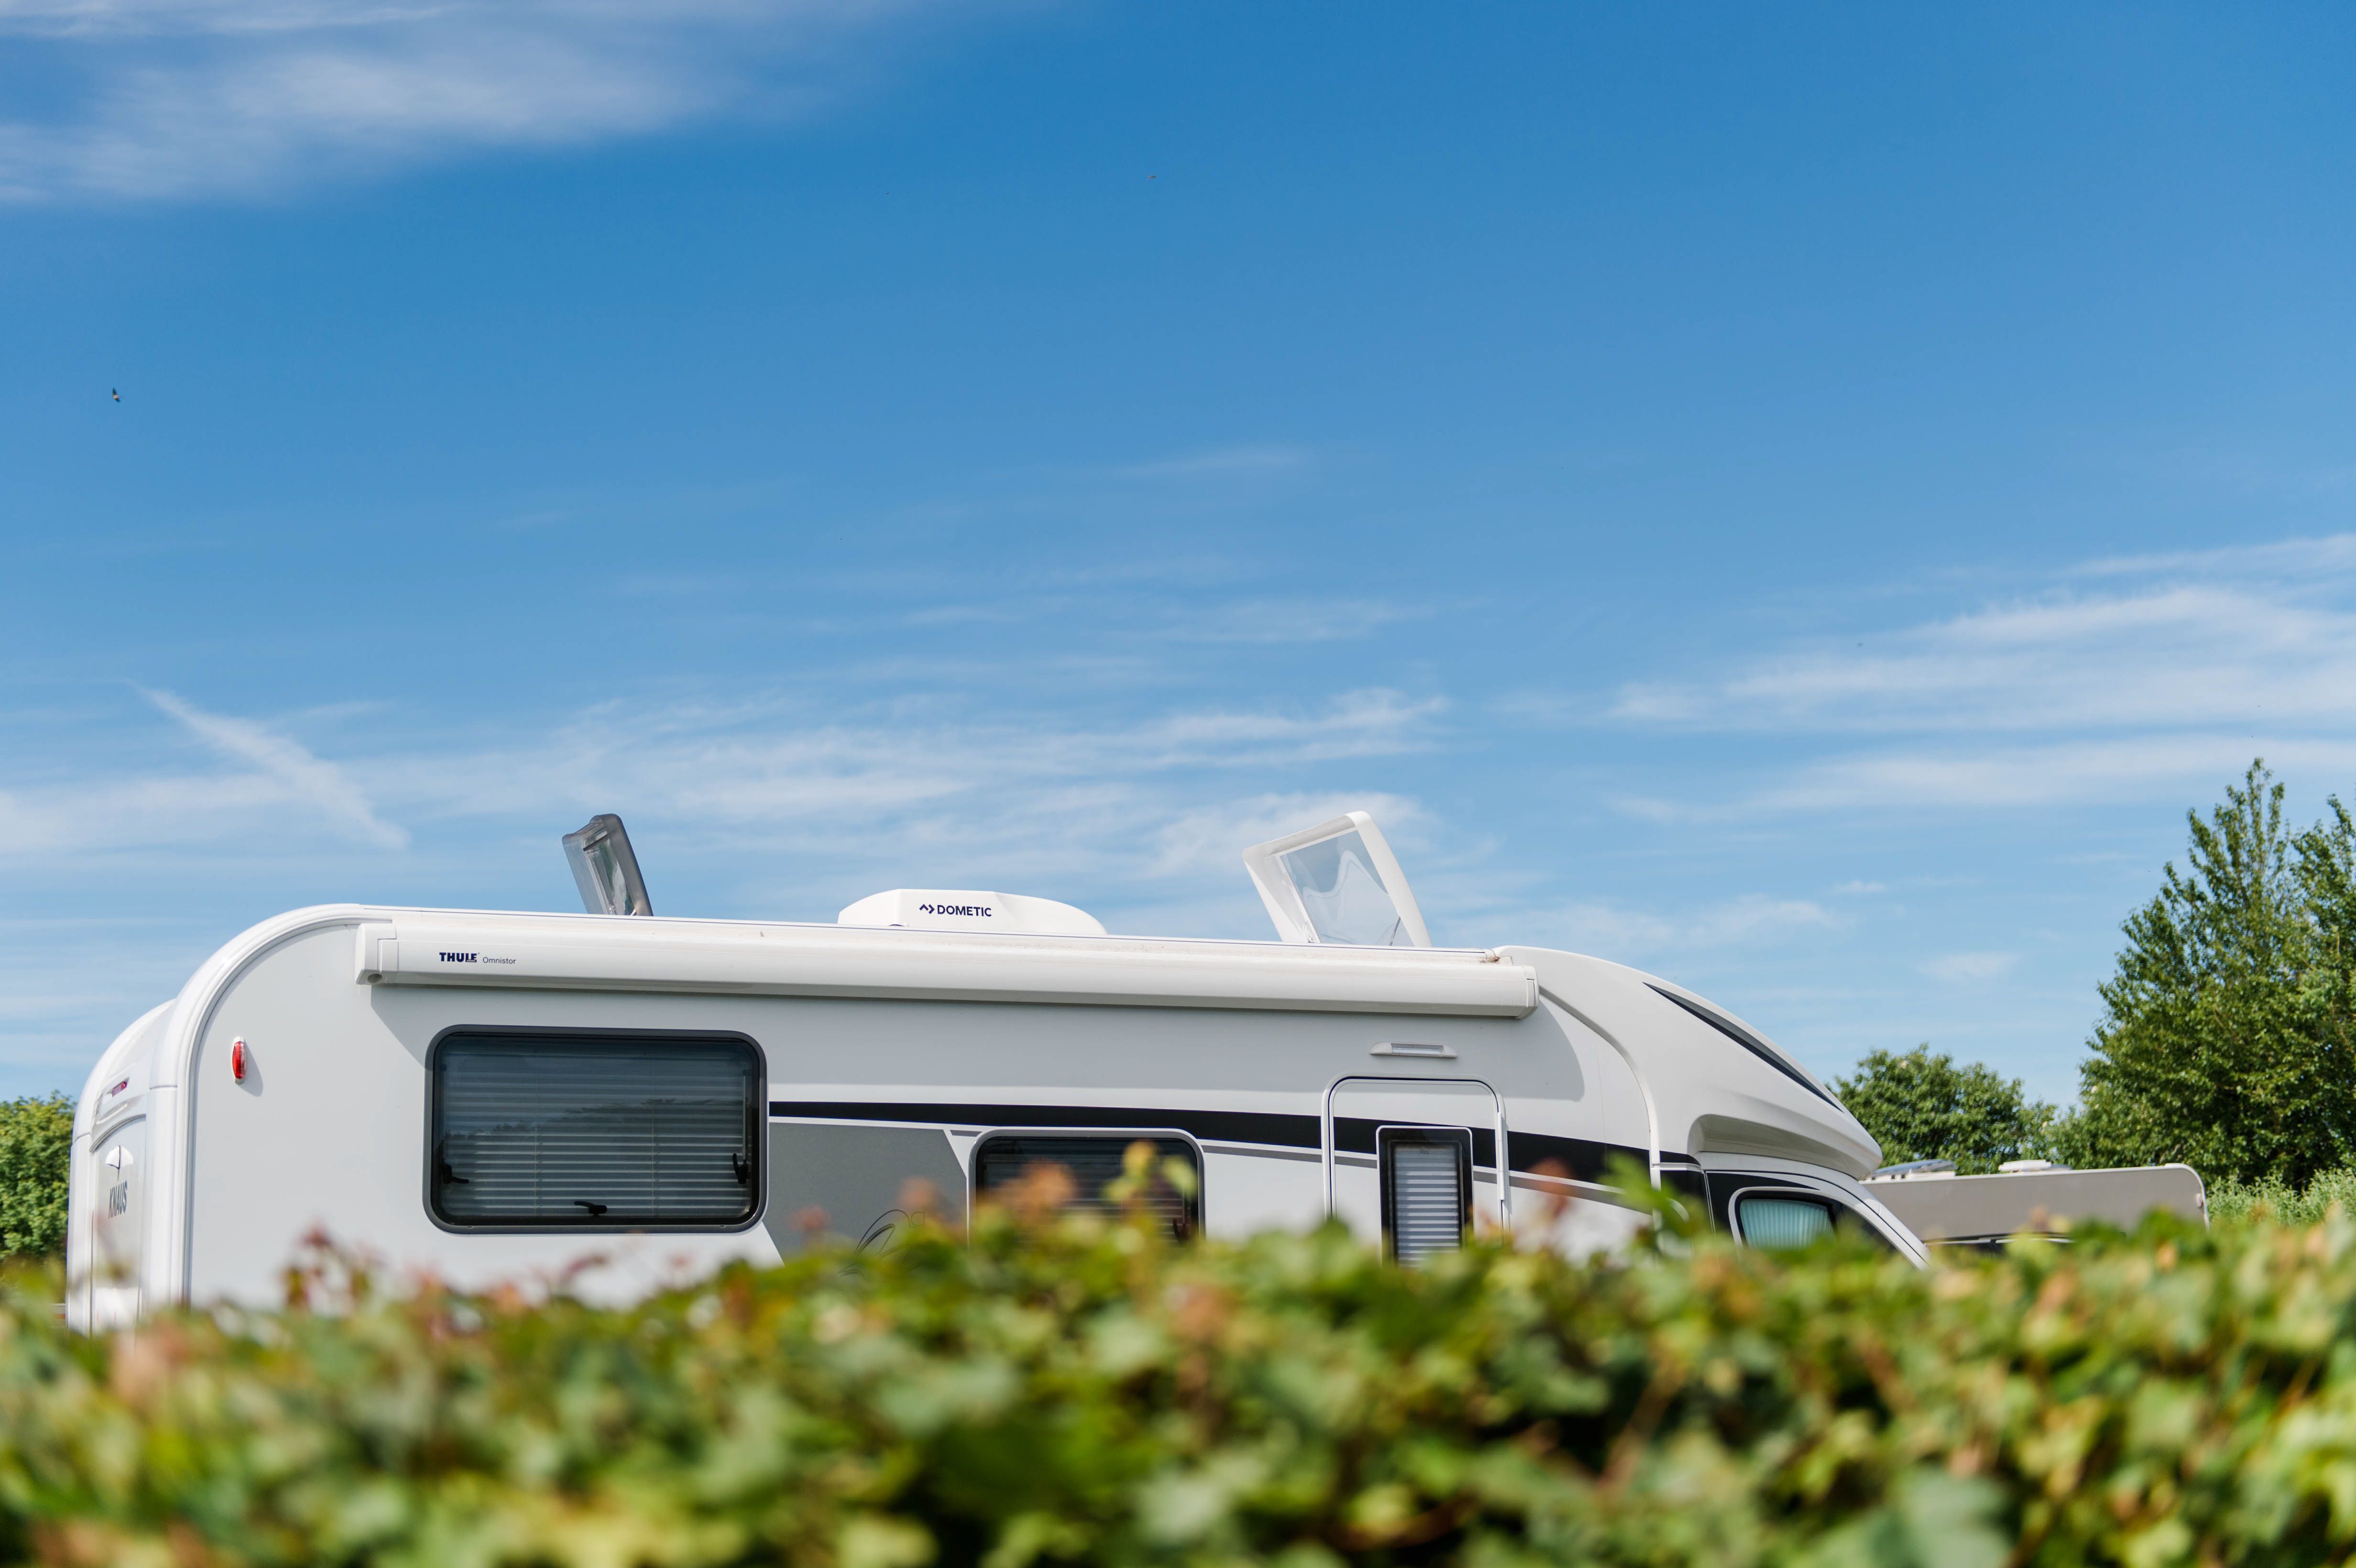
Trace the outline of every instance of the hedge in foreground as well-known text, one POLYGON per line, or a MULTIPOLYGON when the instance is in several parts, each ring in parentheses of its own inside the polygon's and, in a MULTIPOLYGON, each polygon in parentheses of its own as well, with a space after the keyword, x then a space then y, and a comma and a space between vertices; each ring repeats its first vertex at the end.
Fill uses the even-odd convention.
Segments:
POLYGON ((2356 1542, 2356 1228, 2337 1216, 2311 1230, 2169 1231, 1946 1262, 1932 1272, 1838 1247, 1788 1263, 1695 1238, 1684 1255, 1578 1264, 1490 1243, 1402 1272, 1335 1230, 1175 1247, 1144 1229, 983 1220, 972 1241, 921 1231, 888 1256, 823 1255, 765 1272, 740 1268, 628 1311, 419 1290, 391 1299, 330 1267, 293 1276, 298 1291, 336 1309, 170 1317, 109 1341, 68 1337, 33 1289, 0 1308, 0 1553, 75 1563, 791 1564, 901 1568, 920 1564, 1376 1563, 1898 1565, 2298 1563, 2342 1560, 2356 1542))

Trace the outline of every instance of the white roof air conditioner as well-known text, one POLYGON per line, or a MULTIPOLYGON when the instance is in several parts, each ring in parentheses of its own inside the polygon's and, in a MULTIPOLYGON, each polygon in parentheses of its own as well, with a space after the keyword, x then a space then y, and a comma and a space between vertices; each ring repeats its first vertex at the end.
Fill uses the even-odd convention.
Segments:
POLYGON ((842 909, 836 923, 842 925, 938 930, 994 931, 1023 933, 1100 936, 1108 933, 1100 922, 1076 907, 1051 900, 980 891, 898 889, 873 894, 842 909))

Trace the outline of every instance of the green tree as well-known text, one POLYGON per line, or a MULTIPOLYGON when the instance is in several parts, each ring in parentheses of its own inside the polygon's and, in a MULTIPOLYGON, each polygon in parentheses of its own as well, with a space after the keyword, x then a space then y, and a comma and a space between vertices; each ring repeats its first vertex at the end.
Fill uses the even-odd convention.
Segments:
POLYGON ((1880 1144, 1888 1163, 1938 1158, 1953 1159, 1961 1174, 1993 1172, 2002 1161, 2044 1155, 2056 1115, 2053 1106, 2028 1098, 2019 1080, 2006 1080, 1980 1062, 1960 1067, 1945 1053, 1933 1053, 1926 1042, 1903 1055, 1878 1049, 1863 1058, 1855 1072, 1833 1085, 1845 1104, 1880 1144))
POLYGON ((67 1231, 68 1181, 74 1108, 62 1093, 0 1103, 0 1255, 47 1255, 63 1252, 67 1231))
POLYGON ((2283 824, 2283 789, 2258 761, 2207 817, 2191 812, 2186 870, 2169 863, 2159 894, 2124 923, 2127 944, 2100 992, 2104 1009, 2082 1072, 2081 1110, 2058 1129, 2063 1155, 2082 1166, 2184 1161, 2212 1176, 2303 1185, 2356 1153, 2356 1058, 2351 1049, 2351 955, 2356 948, 2356 826, 2336 797, 2324 823, 2295 836, 2283 824))

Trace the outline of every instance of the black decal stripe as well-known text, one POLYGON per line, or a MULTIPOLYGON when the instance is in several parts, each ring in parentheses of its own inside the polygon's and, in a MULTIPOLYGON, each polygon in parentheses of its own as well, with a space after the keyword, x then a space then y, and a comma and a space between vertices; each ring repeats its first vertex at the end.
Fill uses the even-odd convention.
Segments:
POLYGON ((1788 1078, 1812 1094, 1841 1110, 1840 1103, 1773 1049, 1731 1021, 1702 1005, 1653 984, 1646 987, 1744 1049, 1776 1072, 1788 1078))
MULTIPOLYGON (((1628 1159, 1643 1168, 1646 1162, 1645 1151, 1629 1147, 1570 1137, 1507 1129, 1513 1170, 1535 1175, 1542 1165, 1554 1167, 1576 1181, 1597 1182, 1607 1179, 1616 1160, 1628 1159)), ((1378 1126, 1401 1124, 1359 1118, 1336 1118, 1335 1139, 1338 1152, 1374 1156, 1378 1126)), ((1483 1168, 1494 1169, 1494 1129, 1472 1126, 1474 1165, 1483 1168)))
POLYGON ((1535 1173, 1539 1167, 1552 1165, 1567 1172, 1573 1179, 1590 1183, 1609 1179, 1615 1163, 1627 1159, 1642 1170, 1647 1160, 1645 1150, 1595 1141, 1509 1130, 1513 1167, 1516 1172, 1535 1173))
MULTIPOLYGON (((1175 1127, 1204 1140, 1315 1150, 1321 1147, 1320 1118, 1304 1115, 1162 1108, 1008 1104, 775 1101, 768 1106, 772 1117, 913 1123, 937 1125, 1137 1128, 1175 1127)), ((1615 1159, 1627 1158, 1644 1166, 1647 1153, 1639 1147, 1509 1129, 1513 1170, 1533 1174, 1548 1163, 1566 1170, 1573 1179, 1591 1182, 1606 1179, 1615 1159)), ((1364 1118, 1336 1117, 1336 1151, 1373 1156, 1376 1127, 1392 1124, 1364 1118)), ((1494 1169, 1494 1129, 1472 1127, 1475 1163, 1494 1169)), ((1664 1165, 1693 1164, 1690 1156, 1664 1154, 1664 1165)))
POLYGON ((901 1103, 771 1102, 771 1116, 920 1123, 947 1125, 1138 1128, 1177 1128, 1202 1139, 1318 1149, 1322 1138, 1317 1116, 1281 1114, 1157 1108, 901 1103))

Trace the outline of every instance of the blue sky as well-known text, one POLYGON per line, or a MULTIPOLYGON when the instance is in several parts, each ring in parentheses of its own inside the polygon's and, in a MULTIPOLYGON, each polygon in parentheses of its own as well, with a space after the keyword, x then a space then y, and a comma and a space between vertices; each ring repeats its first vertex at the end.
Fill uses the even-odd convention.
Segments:
POLYGON ((2356 785, 2356 19, 2336 7, 1999 6, 1897 16, 1843 6, 863 5, 813 0, 0 0, 0 1093, 74 1087, 111 1034, 252 920, 316 901, 570 908, 557 837, 599 809, 626 815, 661 912, 813 919, 887 886, 979 887, 1070 900, 1122 931, 1262 933, 1240 847, 1359 804, 1389 827, 1441 942, 1564 944, 1642 965, 1722 999, 1829 1074, 1871 1048, 1929 1041, 2068 1098, 2122 920, 2181 850, 2183 820, 2263 752, 2307 819, 2356 785))

